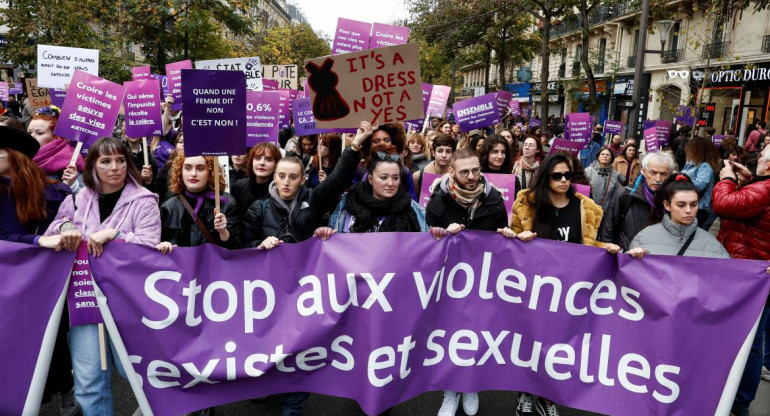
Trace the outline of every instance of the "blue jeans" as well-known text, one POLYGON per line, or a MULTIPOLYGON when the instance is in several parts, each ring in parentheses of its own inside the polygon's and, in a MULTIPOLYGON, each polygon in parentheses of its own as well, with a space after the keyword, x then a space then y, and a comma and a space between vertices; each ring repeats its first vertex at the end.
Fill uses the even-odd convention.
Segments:
POLYGON ((114 363, 121 376, 125 378, 125 372, 117 357, 110 339, 105 330, 105 340, 108 348, 106 352, 107 362, 107 371, 102 371, 100 357, 98 328, 96 324, 71 327, 69 332, 70 352, 74 376, 75 396, 83 411, 84 416, 99 415, 113 415, 113 404, 111 380, 111 363, 114 363))
POLYGON ((761 371, 763 363, 763 350, 764 330, 770 314, 770 308, 765 307, 762 312, 760 320, 750 352, 739 386, 734 402, 734 406, 748 408, 750 404, 754 399, 761 379, 761 371))

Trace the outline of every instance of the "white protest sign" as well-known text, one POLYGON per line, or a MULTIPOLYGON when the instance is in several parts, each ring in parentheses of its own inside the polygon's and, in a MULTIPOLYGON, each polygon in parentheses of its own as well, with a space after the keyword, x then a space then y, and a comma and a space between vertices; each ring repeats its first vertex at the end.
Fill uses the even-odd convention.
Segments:
POLYGON ((298 86, 297 82, 298 76, 298 65, 286 65, 264 64, 262 67, 262 74, 263 78, 278 81, 279 85, 278 88, 285 89, 292 89, 297 90, 298 86))
POLYGON ((69 84, 76 69, 98 77, 99 61, 99 50, 67 47, 46 45, 37 45, 37 73, 38 87, 61 89, 66 89, 66 84, 69 84))
POLYGON ((247 58, 239 58, 197 61, 195 63, 195 69, 223 70, 229 70, 242 71, 246 76, 247 90, 252 91, 263 91, 262 78, 262 65, 259 57, 249 57, 247 58))

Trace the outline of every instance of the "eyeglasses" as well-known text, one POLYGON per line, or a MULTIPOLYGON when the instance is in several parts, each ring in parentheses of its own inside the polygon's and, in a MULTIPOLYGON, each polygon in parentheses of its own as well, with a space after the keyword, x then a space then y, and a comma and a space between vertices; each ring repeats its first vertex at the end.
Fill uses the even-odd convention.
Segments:
POLYGON ((573 175, 572 172, 567 171, 569 172, 554 172, 550 174, 551 179, 555 181, 561 181, 562 179, 563 178, 567 180, 567 181, 571 181, 573 175))
POLYGON ((465 169, 458 171, 458 173, 461 177, 466 178, 472 173, 474 177, 478 177, 480 175, 481 171, 479 167, 471 169, 465 169))
POLYGON ((378 160, 382 161, 386 161, 399 162, 400 160, 400 155, 396 154, 389 154, 385 152, 381 151, 374 153, 378 160))

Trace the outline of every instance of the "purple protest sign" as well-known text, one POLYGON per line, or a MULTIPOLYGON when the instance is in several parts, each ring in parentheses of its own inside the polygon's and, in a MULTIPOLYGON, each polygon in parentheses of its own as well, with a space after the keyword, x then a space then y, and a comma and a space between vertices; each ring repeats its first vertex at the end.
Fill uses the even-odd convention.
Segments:
POLYGON ((583 142, 578 142, 557 138, 556 138, 551 146, 549 151, 549 155, 559 151, 565 151, 570 153, 576 155, 589 143, 583 142))
POLYGON ((303 391, 353 398, 371 415, 424 392, 440 390, 470 391, 497 390, 526 391, 570 407, 619 416, 647 414, 726 414, 734 397, 756 324, 770 288, 763 261, 646 255, 641 261, 624 254, 610 256, 605 249, 539 239, 527 243, 492 233, 467 230, 436 242, 429 233, 387 233, 337 234, 326 241, 316 238, 268 251, 255 249, 231 251, 209 244, 194 248, 180 247, 165 256, 150 247, 128 244, 107 245, 101 257, 90 259, 104 320, 143 413, 165 416, 280 392, 303 391), (287 268, 286 259, 304 259, 287 268), (674 338, 661 343, 661 335, 674 338), (356 252, 355 258, 339 254, 356 252))
POLYGON ((603 131, 604 134, 622 135, 624 126, 622 122, 618 121, 606 120, 603 131))
POLYGON ((151 69, 149 65, 144 65, 146 66, 141 66, 133 67, 131 71, 132 73, 132 80, 135 81, 152 79, 151 69))
POLYGON ((431 196, 433 191, 433 185, 437 179, 441 178, 442 175, 433 173, 423 172, 422 180, 418 203, 423 209, 426 209, 431 196))
POLYGON ((337 25, 332 50, 333 55, 366 50, 369 46, 372 27, 370 23, 342 18, 338 18, 337 25))
POLYGON ((111 137, 124 95, 124 87, 120 85, 82 71, 76 70, 74 74, 61 110, 61 114, 55 127, 54 134, 71 140, 83 142, 83 148, 87 149, 101 137, 111 137))
POLYGON ((182 70, 187 69, 192 69, 193 67, 191 60, 185 60, 172 63, 166 65, 166 72, 168 87, 168 93, 172 95, 174 99, 174 103, 171 107, 171 110, 178 111, 182 109, 183 98, 182 91, 182 70))
POLYGON ((159 80, 155 79, 146 79, 135 81, 128 81, 124 83, 126 89, 126 93, 124 106, 125 118, 125 135, 130 138, 160 136, 163 136, 160 84, 159 80))
POLYGON ((168 87, 168 81, 167 77, 163 75, 153 74, 150 76, 154 79, 158 79, 160 83, 162 92, 162 99, 166 100, 165 99, 168 95, 169 94, 168 87))
POLYGON ((10 92, 9 91, 9 86, 7 82, 0 82, 0 101, 8 101, 9 99, 10 92))
POLYGON ((659 150, 657 129, 654 125, 652 127, 648 128, 643 131, 643 137, 645 141, 645 149, 647 153, 657 153, 659 150))
POLYGON ((49 89, 50 98, 51 100, 51 104, 60 108, 62 108, 67 94, 67 90, 61 89, 49 89))
POLYGON ((101 323, 103 322, 97 303, 94 291, 91 270, 89 264, 89 257, 88 253, 87 242, 83 241, 78 248, 72 268, 70 280, 67 291, 67 300, 70 326, 76 326, 101 323))
POLYGON ((727 136, 723 135, 713 135, 712 138, 712 142, 717 148, 721 147, 721 144, 724 139, 727 136))
POLYGON ((565 118, 565 138, 571 141, 585 142, 586 143, 590 142, 592 138, 592 124, 593 118, 590 113, 570 113, 565 118))
POLYGON ((196 70, 184 69, 181 75, 183 93, 184 115, 183 119, 185 156, 219 156, 244 154, 246 147, 246 75, 241 71, 196 70))
POLYGON ((485 128, 500 122, 500 115, 498 111, 498 105, 495 92, 461 101, 454 104, 454 110, 457 124, 460 125, 461 131, 465 132, 477 129, 485 128))
POLYGON ((542 126, 540 125, 542 124, 541 120, 535 118, 531 118, 528 123, 529 128, 542 126))
POLYGON ((498 111, 502 118, 506 115, 510 114, 510 109, 509 104, 513 96, 512 92, 501 90, 495 92, 498 105, 498 111))
POLYGON ((283 89, 278 89, 279 103, 279 129, 288 129, 290 126, 291 115, 290 96, 291 94, 289 90, 283 89))
MULTIPOLYGON (((371 36, 369 44, 370 49, 390 46, 408 43, 410 29, 407 27, 398 26, 380 23, 373 23, 371 31, 371 36)), ((338 35, 339 33, 339 22, 338 24, 338 35)))
POLYGON ((0 317, 0 333, 5 334, 4 341, 0 343, 0 385, 2 389, 0 396, 0 415, 37 415, 41 404, 54 345, 64 304, 67 280, 75 255, 67 251, 58 252, 33 245, 0 241, 0 269, 7 278, 0 287, 0 317))
POLYGON ((657 137, 657 145, 662 147, 667 145, 668 143, 671 132, 671 121, 659 119, 655 121, 655 125, 657 137))
POLYGON ((571 186, 579 193, 585 196, 590 198, 591 194, 591 189, 589 185, 586 185, 574 183, 571 186))
POLYGON ((280 112, 279 105, 280 96, 278 92, 262 91, 246 91, 247 106, 246 110, 247 133, 246 144, 247 147, 252 147, 259 143, 266 142, 278 145, 278 136, 280 112))
POLYGON ((508 216, 508 224, 512 221, 513 204, 515 200, 516 196, 515 182, 516 178, 514 174, 485 173, 484 176, 501 194, 508 216))
POLYGON ((294 120, 295 132, 296 136, 301 136, 326 133, 338 132, 343 133, 355 133, 357 129, 327 129, 317 128, 315 119, 312 110, 312 106, 310 98, 299 98, 292 101, 291 106, 292 115, 294 120))
POLYGON ((510 113, 512 116, 517 117, 521 115, 520 104, 520 102, 516 99, 511 99, 509 103, 510 113))
POLYGON ((267 79, 263 79, 262 82, 264 91, 277 91, 279 86, 279 82, 276 80, 267 79))

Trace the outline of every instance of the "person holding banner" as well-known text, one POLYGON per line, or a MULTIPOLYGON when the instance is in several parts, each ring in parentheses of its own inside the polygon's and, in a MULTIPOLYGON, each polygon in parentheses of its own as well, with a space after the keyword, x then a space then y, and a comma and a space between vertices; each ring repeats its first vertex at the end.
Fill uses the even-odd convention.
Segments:
MULTIPOLYGON (((75 251, 84 239, 87 243, 88 253, 99 258, 109 241, 118 240, 155 247, 160 241, 160 215, 157 203, 157 196, 139 185, 142 179, 127 149, 117 138, 102 138, 92 145, 85 163, 84 178, 85 186, 77 195, 67 197, 60 207, 55 219, 47 229, 45 236, 60 235, 63 249, 75 251)), ((111 415, 113 411, 110 363, 114 362, 121 375, 126 375, 115 355, 109 336, 103 334, 94 323, 70 327, 69 337, 73 370, 75 379, 75 396, 85 415, 111 415), (102 364, 106 364, 107 371, 102 370, 102 364), (102 344, 99 337, 105 340, 102 344)))
POLYGON ((246 177, 235 182, 231 189, 231 193, 235 198, 238 209, 238 217, 242 219, 248 209, 255 201, 269 198, 269 187, 274 175, 275 169, 282 156, 280 149, 275 144, 263 142, 258 144, 250 149, 246 158, 246 177))
POLYGON ((636 143, 627 143, 624 148, 623 153, 617 156, 612 163, 612 167, 617 173, 625 178, 627 183, 633 184, 639 176, 642 169, 642 165, 638 155, 638 149, 636 143))
POLYGON ((539 166, 545 155, 544 155, 541 144, 536 137, 530 136, 525 139, 521 149, 515 162, 513 168, 513 173, 518 179, 522 189, 529 188, 534 180, 534 176, 539 166))
POLYGON ((602 207, 603 213, 607 211, 615 193, 622 192, 623 185, 618 173, 612 167, 612 150, 608 147, 602 147, 597 154, 597 158, 585 171, 590 183, 591 189, 591 194, 594 201, 602 207))
POLYGON ((689 176, 698 190, 700 197, 698 208, 697 221, 699 226, 702 227, 707 223, 711 206, 711 197, 714 184, 714 173, 719 167, 720 157, 717 149, 710 139, 697 136, 686 145, 686 150, 687 162, 680 172, 689 176))
POLYGON ((79 176, 79 172, 84 172, 84 161, 80 154, 74 157, 75 148, 66 139, 53 135, 61 110, 55 106, 39 108, 28 125, 28 133, 34 137, 40 144, 40 149, 33 160, 46 174, 50 179, 60 179, 71 188, 73 193, 77 193, 82 187, 82 180, 79 176))
POLYGON ((433 160, 426 165, 422 170, 412 173, 412 179, 417 188, 421 190, 424 173, 429 173, 441 175, 445 174, 448 170, 449 164, 453 153, 456 149, 457 141, 450 135, 442 133, 438 133, 433 140, 432 147, 433 160))
POLYGON ((407 153, 404 159, 404 164, 410 171, 415 172, 422 170, 427 164, 431 162, 429 148, 425 139, 421 133, 415 132, 410 137, 407 143, 407 153))

